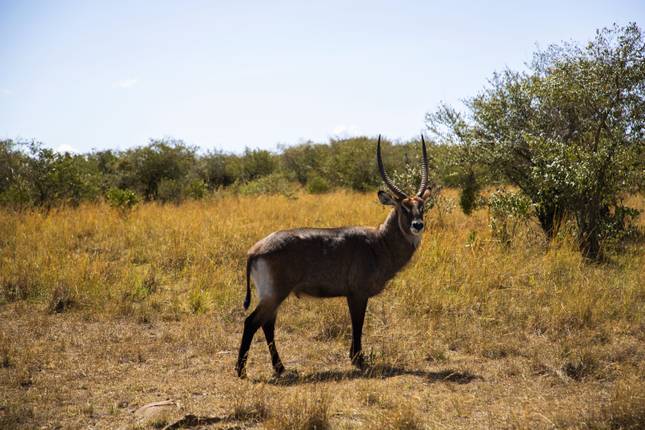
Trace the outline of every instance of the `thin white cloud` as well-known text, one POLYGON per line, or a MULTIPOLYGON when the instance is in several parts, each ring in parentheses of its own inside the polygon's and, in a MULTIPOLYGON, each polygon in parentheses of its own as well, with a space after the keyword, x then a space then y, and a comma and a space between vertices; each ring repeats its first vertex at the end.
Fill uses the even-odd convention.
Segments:
POLYGON ((72 154, 77 152, 71 145, 67 144, 62 144, 60 145, 54 149, 54 151, 62 154, 66 153, 70 153, 72 154))
POLYGON ((126 79, 120 80, 113 83, 113 88, 120 88, 125 89, 130 88, 134 86, 138 83, 138 79, 134 78, 128 78, 126 79))
POLYGON ((346 125, 340 124, 342 125, 338 125, 332 129, 332 135, 338 137, 344 138, 354 136, 360 134, 360 130, 358 126, 354 125, 346 125))

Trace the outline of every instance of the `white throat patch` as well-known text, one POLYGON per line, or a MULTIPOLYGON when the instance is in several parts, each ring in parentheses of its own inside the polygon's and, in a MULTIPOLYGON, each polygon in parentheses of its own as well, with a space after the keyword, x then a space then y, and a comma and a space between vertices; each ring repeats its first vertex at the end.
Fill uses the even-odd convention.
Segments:
POLYGON ((416 248, 419 246, 421 239, 422 236, 420 231, 420 233, 418 234, 405 235, 413 246, 416 248))

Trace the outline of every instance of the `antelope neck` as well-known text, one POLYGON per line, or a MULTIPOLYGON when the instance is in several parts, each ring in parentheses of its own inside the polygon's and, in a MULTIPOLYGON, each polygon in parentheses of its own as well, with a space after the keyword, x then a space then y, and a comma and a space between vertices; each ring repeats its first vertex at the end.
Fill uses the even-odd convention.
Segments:
POLYGON ((400 225, 397 210, 393 209, 388 216, 383 224, 378 227, 378 234, 384 247, 390 255, 392 265, 396 266, 396 271, 404 266, 410 259, 414 253, 420 241, 420 236, 408 235, 404 233, 400 225))

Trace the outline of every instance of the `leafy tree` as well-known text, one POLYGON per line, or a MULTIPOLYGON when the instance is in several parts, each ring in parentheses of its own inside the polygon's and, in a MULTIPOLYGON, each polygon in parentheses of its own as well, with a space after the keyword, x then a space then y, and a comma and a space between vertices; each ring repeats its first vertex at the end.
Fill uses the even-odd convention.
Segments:
POLYGON ((86 157, 89 164, 90 164, 89 169, 93 171, 98 177, 98 185, 102 194, 106 194, 111 189, 118 185, 121 174, 119 170, 119 163, 121 155, 119 152, 111 150, 105 150, 89 153, 86 157))
POLYGON ((582 253, 593 260, 601 258, 601 241, 611 233, 609 226, 616 225, 615 215, 624 213, 620 194, 637 190, 643 180, 645 97, 645 45, 640 28, 635 23, 624 27, 615 26, 597 31, 595 38, 584 46, 566 43, 537 52, 525 73, 508 70, 495 75, 483 92, 467 101, 465 114, 443 104, 436 112, 426 115, 429 128, 447 141, 456 142, 468 150, 472 161, 487 166, 521 189, 531 199, 536 214, 546 235, 552 237, 564 216, 569 212, 577 221, 579 245, 582 253))
POLYGON ((48 209, 56 205, 65 204, 77 205, 84 200, 92 200, 98 197, 98 178, 85 156, 81 155, 61 154, 43 146, 38 141, 23 145, 27 147, 24 162, 14 182, 21 185, 34 205, 44 207, 48 209))
POLYGON ((163 203, 173 203, 177 205, 183 201, 185 197, 185 188, 183 183, 179 180, 162 178, 157 185, 157 194, 156 198, 163 203))
POLYGON ((32 204, 32 196, 31 185, 28 181, 26 173, 28 158, 23 152, 19 150, 20 144, 10 140, 0 140, 0 204, 16 208, 20 208, 32 204))
POLYGON ((190 147, 180 140, 151 140, 147 146, 133 149, 126 152, 120 157, 118 169, 121 173, 119 188, 133 189, 138 191, 148 200, 153 200, 158 197, 159 185, 162 180, 179 182, 188 176, 195 166, 195 148, 190 147))
POLYGON ((282 147, 280 158, 282 170, 290 177, 297 181, 302 185, 308 184, 310 177, 320 177, 321 171, 326 159, 329 155, 329 146, 310 142, 288 147, 282 147))
POLYGON ((13 141, 8 139, 9 140, 0 140, 0 192, 3 192, 9 188, 15 178, 16 170, 22 162, 22 158, 20 152, 16 149, 16 145, 13 141))
MULTIPOLYGON (((325 165, 322 168, 324 175, 332 184, 349 188, 359 191, 364 191, 376 188, 380 183, 375 165, 375 152, 376 144, 375 140, 367 137, 357 137, 353 138, 340 140, 331 140, 330 145, 330 154, 325 161, 325 165)), ((383 141, 385 147, 389 147, 385 141, 383 141)))
POLYGON ((204 181, 211 190, 220 187, 231 185, 241 178, 241 165, 240 158, 234 155, 225 153, 218 151, 212 151, 200 158, 200 168, 201 176, 204 181))
POLYGON ((243 180, 248 181, 260 178, 260 177, 269 175, 273 172, 276 166, 273 155, 269 151, 257 149, 253 150, 246 148, 244 154, 241 158, 241 176, 243 180))

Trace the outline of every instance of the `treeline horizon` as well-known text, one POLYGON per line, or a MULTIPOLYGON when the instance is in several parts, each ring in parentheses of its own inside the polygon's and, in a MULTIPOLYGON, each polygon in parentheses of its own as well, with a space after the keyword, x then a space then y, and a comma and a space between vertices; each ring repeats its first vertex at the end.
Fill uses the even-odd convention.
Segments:
MULTIPOLYGON (((245 148, 244 153, 238 154, 215 149, 206 151, 175 138, 151 139, 147 144, 123 150, 94 150, 84 153, 59 152, 46 147, 41 142, 9 139, 0 141, 0 205, 17 208, 77 205, 84 201, 95 201, 105 197, 112 189, 126 190, 136 194, 141 200, 179 203, 186 199, 199 199, 220 189, 227 189, 244 194, 288 194, 299 188, 312 193, 320 193, 342 188, 358 191, 376 190, 381 183, 376 164, 376 137, 358 136, 320 143, 309 141, 272 150, 245 148)), ((413 140, 394 143, 387 139, 382 139, 386 168, 405 185, 420 173, 420 140, 413 140)), ((427 140, 432 179, 439 185, 456 186, 460 183, 459 170, 454 167, 458 157, 458 148, 453 145, 435 143, 427 140)))

